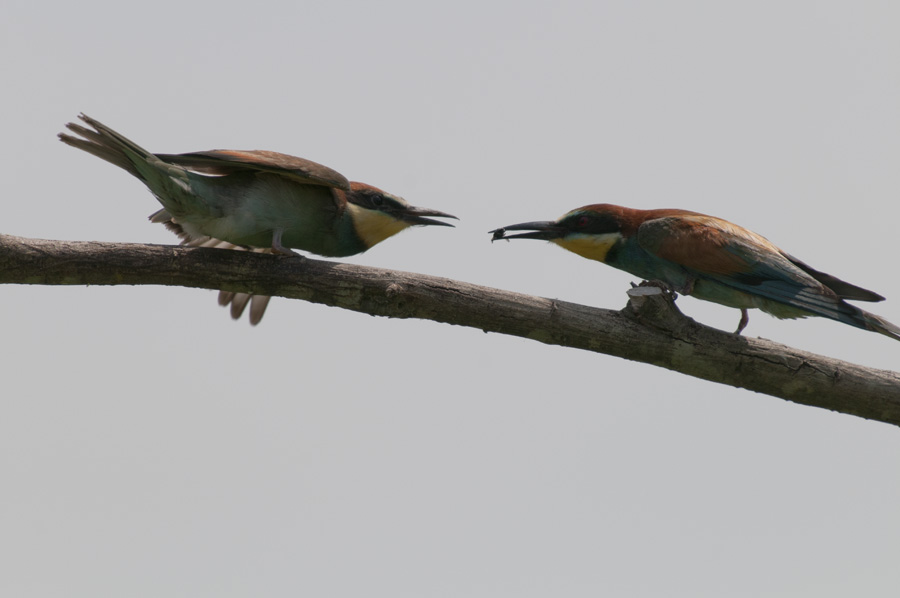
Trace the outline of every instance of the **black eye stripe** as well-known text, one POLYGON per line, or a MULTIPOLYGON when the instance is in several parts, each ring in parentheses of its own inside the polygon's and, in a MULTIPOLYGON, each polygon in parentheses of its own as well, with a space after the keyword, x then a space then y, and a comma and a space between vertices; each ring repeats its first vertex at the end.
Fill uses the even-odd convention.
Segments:
POLYGON ((372 206, 373 206, 377 209, 384 211, 393 211, 406 209, 403 203, 389 196, 379 194, 375 195, 373 194, 369 199, 372 206))
POLYGON ((600 234, 610 232, 615 232, 619 230, 619 226, 615 219, 603 214, 589 214, 581 213, 579 214, 574 214, 564 219, 560 224, 569 230, 575 232, 591 234, 600 234))

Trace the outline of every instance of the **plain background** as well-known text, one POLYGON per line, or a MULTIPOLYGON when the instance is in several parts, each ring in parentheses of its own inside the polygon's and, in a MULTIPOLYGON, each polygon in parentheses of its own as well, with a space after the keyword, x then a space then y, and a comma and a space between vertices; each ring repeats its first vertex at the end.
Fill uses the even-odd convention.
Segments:
MULTIPOLYGON (((649 366, 431 322, 387 320, 285 299, 274 299, 261 326, 231 321, 210 291, 160 287, 4 287, 0 291, 0 564, 3 596, 155 597, 206 596, 895 596, 900 583, 900 434, 896 428, 694 379, 649 366)), ((159 206, 138 180, 56 140, 56 134, 82 110, 154 151, 174 153, 219 148, 275 150, 310 158, 420 204, 459 215, 457 229, 415 228, 348 262, 431 274, 607 308, 622 308, 630 276, 540 242, 490 243, 487 230, 510 223, 555 218, 572 208, 596 202, 691 209, 737 221, 818 268, 889 297, 869 309, 900 324, 900 278, 896 266, 900 144, 900 6, 895 2, 459 2, 86 2, 11 2, 0 24, 3 117, 0 233, 55 239, 174 243, 175 237, 145 218, 159 206)), ((900 343, 827 320, 779 321, 756 312, 745 333, 878 368, 897 369, 900 343)), ((709 325, 733 330, 739 312, 683 298, 681 310, 709 325)))

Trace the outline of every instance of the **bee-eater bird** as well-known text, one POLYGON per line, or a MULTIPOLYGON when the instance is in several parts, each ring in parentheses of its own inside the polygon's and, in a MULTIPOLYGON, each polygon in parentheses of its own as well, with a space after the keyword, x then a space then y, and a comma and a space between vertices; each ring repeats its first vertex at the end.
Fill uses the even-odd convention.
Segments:
POLYGON ((740 333, 748 323, 748 308, 757 308, 778 318, 825 317, 900 340, 900 327, 848 303, 844 300, 882 301, 884 297, 814 269, 776 246, 758 234, 719 218, 679 209, 640 210, 608 204, 595 204, 572 210, 557 220, 516 224, 491 231, 494 240, 515 238, 547 240, 586 258, 602 262, 649 281, 656 281, 675 292, 740 309, 741 319, 736 333, 740 333), (530 231, 508 236, 508 231, 530 231))
MULTIPOLYGON (((74 135, 59 133, 61 141, 99 157, 127 171, 146 185, 163 207, 149 217, 152 222, 163 224, 190 246, 221 247, 296 256, 291 247, 327 257, 343 257, 361 253, 410 226, 421 225, 454 226, 428 217, 457 218, 440 211, 411 206, 403 199, 363 183, 351 182, 338 172, 312 161, 271 151, 216 150, 181 154, 152 154, 98 121, 83 114, 78 116, 90 129, 74 122, 66 125, 74 135)), ((219 297, 220 305, 232 304, 232 317, 240 317, 251 296, 222 291, 219 297)), ((252 295, 250 322, 255 325, 263 316, 269 297, 252 295)))

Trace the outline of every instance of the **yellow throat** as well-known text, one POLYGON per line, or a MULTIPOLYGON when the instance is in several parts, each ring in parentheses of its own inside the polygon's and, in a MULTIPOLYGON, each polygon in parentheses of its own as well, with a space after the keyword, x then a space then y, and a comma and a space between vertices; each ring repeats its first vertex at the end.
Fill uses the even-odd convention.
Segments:
POLYGON ((612 233, 596 234, 571 234, 563 238, 557 239, 553 239, 552 242, 567 250, 586 258, 602 262, 605 262, 607 254, 612 246, 623 237, 617 231, 612 233))
POLYGON ((383 212, 363 208, 352 203, 348 203, 347 208, 350 212, 354 228, 359 237, 367 247, 371 247, 409 227, 409 223, 397 219, 383 212))

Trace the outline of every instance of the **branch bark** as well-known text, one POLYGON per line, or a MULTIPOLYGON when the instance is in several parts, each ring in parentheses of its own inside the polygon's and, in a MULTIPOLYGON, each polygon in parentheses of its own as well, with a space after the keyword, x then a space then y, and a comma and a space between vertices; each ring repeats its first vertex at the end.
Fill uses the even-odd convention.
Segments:
POLYGON ((133 285, 148 284, 217 289, 294 298, 384 317, 426 319, 596 352, 659 366, 695 377, 747 389, 796 402, 900 426, 900 376, 895 372, 873 369, 794 349, 768 340, 743 337, 702 326, 680 313, 668 298, 642 290, 633 294, 625 310, 614 311, 532 296, 437 277, 305 258, 295 259, 248 252, 173 246, 39 240, 0 235, 0 283, 55 285, 133 285))

